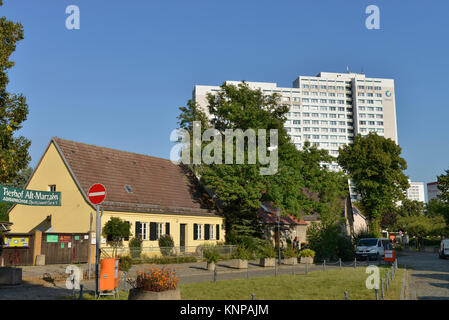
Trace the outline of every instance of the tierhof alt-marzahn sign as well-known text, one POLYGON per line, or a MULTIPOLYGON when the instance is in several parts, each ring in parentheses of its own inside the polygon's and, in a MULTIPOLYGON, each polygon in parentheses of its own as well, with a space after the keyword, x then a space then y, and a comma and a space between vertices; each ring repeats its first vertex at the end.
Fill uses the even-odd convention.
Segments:
POLYGON ((61 192, 37 191, 31 190, 27 190, 16 188, 4 186, 0 186, 0 202, 6 202, 16 204, 26 205, 33 206, 61 206, 61 192))

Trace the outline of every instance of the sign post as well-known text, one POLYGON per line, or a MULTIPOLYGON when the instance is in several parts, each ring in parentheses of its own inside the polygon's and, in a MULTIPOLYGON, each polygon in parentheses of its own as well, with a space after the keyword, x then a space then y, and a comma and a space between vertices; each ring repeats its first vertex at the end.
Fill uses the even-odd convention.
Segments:
POLYGON ((89 189, 88 196, 91 203, 96 206, 96 252, 95 275, 95 281, 96 295, 98 298, 99 292, 99 273, 100 253, 101 237, 100 214, 100 205, 104 200, 106 196, 106 188, 101 184, 95 184, 89 189))

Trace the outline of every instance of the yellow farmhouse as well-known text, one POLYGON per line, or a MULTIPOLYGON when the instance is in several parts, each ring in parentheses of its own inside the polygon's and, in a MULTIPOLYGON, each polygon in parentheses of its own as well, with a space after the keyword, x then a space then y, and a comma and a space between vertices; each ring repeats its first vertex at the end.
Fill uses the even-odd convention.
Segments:
POLYGON ((80 143, 53 137, 26 187, 30 190, 55 191, 61 192, 61 207, 42 207, 15 205, 9 212, 13 233, 26 233, 38 230, 45 232, 68 233, 88 233, 90 228, 90 213, 93 213, 92 231, 95 231, 95 208, 90 203, 87 197, 88 190, 95 183, 102 183, 107 189, 106 201, 101 205, 104 211, 101 222, 103 226, 112 217, 118 217, 130 223, 132 236, 140 236, 143 240, 142 247, 158 247, 158 238, 164 234, 171 234, 176 246, 194 247, 204 243, 213 243, 224 240, 224 222, 211 199, 188 169, 174 164, 169 160, 80 143))

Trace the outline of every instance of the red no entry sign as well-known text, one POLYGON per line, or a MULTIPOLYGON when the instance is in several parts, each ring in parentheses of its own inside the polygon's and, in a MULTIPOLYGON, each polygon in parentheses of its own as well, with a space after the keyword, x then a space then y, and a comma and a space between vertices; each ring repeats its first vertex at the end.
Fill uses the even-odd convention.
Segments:
POLYGON ((89 189, 88 196, 88 197, 91 203, 95 205, 99 205, 100 204, 105 200, 106 194, 106 188, 101 184, 95 184, 89 189))

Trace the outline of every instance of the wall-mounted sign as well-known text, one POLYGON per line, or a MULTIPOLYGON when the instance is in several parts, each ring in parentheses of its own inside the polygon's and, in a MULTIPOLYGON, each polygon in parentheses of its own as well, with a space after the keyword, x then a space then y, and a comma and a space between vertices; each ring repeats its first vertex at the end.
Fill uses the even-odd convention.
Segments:
POLYGON ((47 243, 58 243, 58 235, 47 235, 46 240, 47 243))
POLYGON ((15 204, 19 204, 33 206, 61 206, 61 192, 56 192, 40 191, 26 190, 17 188, 2 186, 0 186, 0 202, 6 202, 15 204))
POLYGON ((12 247, 28 247, 29 245, 29 237, 10 237, 12 238, 5 237, 4 242, 4 246, 5 248, 12 247))
POLYGON ((68 243, 72 241, 72 236, 70 235, 60 235, 59 238, 59 242, 68 243))

